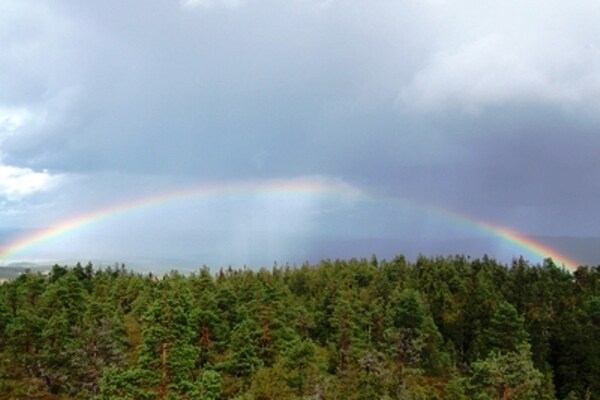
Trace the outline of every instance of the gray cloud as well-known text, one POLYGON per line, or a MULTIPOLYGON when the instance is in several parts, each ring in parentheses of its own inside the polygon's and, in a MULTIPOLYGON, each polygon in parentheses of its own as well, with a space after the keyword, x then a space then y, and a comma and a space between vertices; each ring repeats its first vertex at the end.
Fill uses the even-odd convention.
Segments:
MULTIPOLYGON (((0 120, 5 128, 0 137, 0 167, 62 178, 55 190, 3 205, 5 214, 17 207, 43 207, 51 202, 55 211, 45 216, 48 222, 128 196, 167 190, 174 181, 183 184, 224 180, 285 178, 313 175, 339 178, 377 196, 390 196, 444 207, 541 236, 600 236, 593 199, 598 197, 600 168, 595 160, 599 146, 597 113, 600 97, 598 9, 591 0, 574 5, 553 1, 541 5, 534 1, 501 3, 464 1, 380 2, 296 0, 292 1, 178 1, 154 0, 140 4, 112 0, 98 4, 55 1, 40 4, 26 1, 0 5, 0 42, 5 50, 0 56, 0 120)), ((326 244, 374 240, 387 249, 399 237, 406 247, 446 250, 451 242, 439 228, 417 234, 418 242, 403 236, 424 222, 399 211, 364 205, 357 223, 368 228, 361 238, 340 239, 341 231, 332 228, 326 244)), ((295 233, 297 242, 323 252, 314 235, 326 226, 340 227, 350 220, 344 213, 333 213, 307 230, 295 233)), ((273 237, 264 230, 256 247, 282 258, 286 252, 301 257, 310 254, 268 238, 273 237)), ((250 221, 232 205, 225 236, 248 238, 250 234, 233 220, 250 221)), ((165 236, 164 256, 180 232, 199 231, 173 225, 165 236)), ((225 244, 220 253, 238 253, 237 261, 252 256, 246 250, 232 251, 225 244)), ((465 249, 485 249, 489 242, 477 237, 465 249)), ((263 221, 275 210, 255 210, 263 221)), ((137 254, 157 245, 134 245, 137 254)), ((235 247, 254 246, 239 239, 235 247)), ((6 224, 27 224, 22 218, 6 224)), ((149 222, 140 222, 140 236, 149 222)), ((217 232, 218 222, 208 223, 217 232)))
POLYGON ((482 107, 527 101, 597 109, 600 89, 597 68, 600 58, 600 53, 597 41, 598 28, 596 22, 600 12, 594 2, 580 2, 574 7, 553 1, 541 5, 533 1, 503 3, 463 1, 433 5, 427 12, 431 22, 438 25, 440 36, 434 48, 430 51, 426 65, 415 73, 413 81, 402 92, 400 98, 408 107, 429 110, 452 108, 457 111, 476 112, 482 107))

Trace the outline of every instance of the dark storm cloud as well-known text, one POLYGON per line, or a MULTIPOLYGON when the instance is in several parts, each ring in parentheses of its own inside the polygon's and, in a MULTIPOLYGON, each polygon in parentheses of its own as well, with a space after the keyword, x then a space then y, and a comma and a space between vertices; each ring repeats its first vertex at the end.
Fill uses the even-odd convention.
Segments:
MULTIPOLYGON (((297 173, 327 157, 346 141, 362 143, 364 136, 378 137, 369 120, 375 123, 379 115, 368 115, 382 105, 391 113, 390 101, 397 90, 384 74, 400 75, 402 65, 396 57, 389 59, 384 56, 399 46, 391 40, 382 42, 377 32, 368 32, 376 21, 365 21, 365 28, 351 17, 334 17, 314 4, 299 4, 292 8, 276 4, 261 3, 238 10, 182 9, 173 3, 156 2, 156 7, 146 6, 137 8, 117 2, 111 6, 60 9, 92 33, 83 43, 75 43, 83 60, 94 59, 82 64, 84 78, 68 83, 78 88, 78 96, 63 123, 55 126, 53 134, 43 139, 19 140, 7 144, 14 161, 36 157, 38 164, 63 170, 108 169, 185 173, 221 169, 225 176, 235 176, 241 170, 260 174, 262 169, 281 170, 282 174, 297 173), (358 114, 358 129, 343 122, 358 114), (228 155, 228 164, 221 163, 222 157, 228 155), (310 152, 316 156, 317 162, 307 156, 310 152)), ((77 56, 64 62, 77 62, 77 56)), ((348 147, 339 149, 348 154, 348 147)))
MULTIPOLYGON (((34 189, 67 199, 63 216, 86 205, 106 203, 119 193, 149 193, 168 189, 170 183, 304 176, 326 176, 340 179, 378 196, 392 196, 444 207, 539 235, 600 235, 594 198, 600 196, 600 164, 594 160, 600 144, 598 111, 600 107, 600 30, 595 23, 600 15, 594 2, 582 2, 574 6, 551 0, 541 8, 533 1, 498 4, 490 1, 422 1, 380 2, 296 0, 282 1, 217 0, 124 2, 114 0, 98 3, 59 1, 2 4, 0 39, 5 49, 0 59, 0 167, 22 180, 1 186, 3 193, 17 192, 35 177, 42 182, 34 189), (63 189, 51 192, 59 180, 63 189)), ((397 231, 378 223, 384 246, 397 231)), ((374 220, 387 220, 382 210, 370 210, 374 220)), ((329 243, 343 243, 334 237, 329 243)))

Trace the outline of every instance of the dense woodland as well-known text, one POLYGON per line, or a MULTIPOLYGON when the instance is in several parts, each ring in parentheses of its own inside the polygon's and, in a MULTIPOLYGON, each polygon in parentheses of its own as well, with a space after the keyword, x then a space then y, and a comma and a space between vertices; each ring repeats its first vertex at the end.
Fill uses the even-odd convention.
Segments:
POLYGON ((547 260, 541 265, 531 265, 521 258, 506 266, 486 257, 474 260, 461 256, 438 258, 420 257, 413 263, 400 256, 388 262, 373 259, 325 260, 317 264, 256 270, 230 268, 212 274, 207 267, 188 275, 172 272, 162 277, 132 272, 120 266, 95 270, 92 265, 69 267, 54 266, 49 274, 26 273, 0 287, 0 399, 280 399, 486 399, 600 399, 600 267, 583 267, 573 274, 547 260))

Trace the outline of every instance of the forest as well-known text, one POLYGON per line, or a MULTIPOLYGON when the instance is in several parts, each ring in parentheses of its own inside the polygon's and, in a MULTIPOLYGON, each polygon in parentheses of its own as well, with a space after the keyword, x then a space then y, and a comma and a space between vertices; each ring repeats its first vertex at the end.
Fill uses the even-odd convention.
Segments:
POLYGON ((164 275, 135 272, 121 265, 99 268, 90 265, 54 266, 48 273, 28 272, 0 285, 0 399, 99 399, 103 400, 148 399, 212 399, 261 400, 311 399, 518 400, 600 400, 600 267, 583 266, 573 273, 547 259, 541 264, 532 264, 521 257, 506 265, 487 257, 474 259, 459 255, 444 257, 420 256, 412 262, 400 255, 391 260, 368 259, 329 260, 295 266, 274 266, 270 269, 230 268, 212 271, 207 266, 187 275, 174 271, 164 275))

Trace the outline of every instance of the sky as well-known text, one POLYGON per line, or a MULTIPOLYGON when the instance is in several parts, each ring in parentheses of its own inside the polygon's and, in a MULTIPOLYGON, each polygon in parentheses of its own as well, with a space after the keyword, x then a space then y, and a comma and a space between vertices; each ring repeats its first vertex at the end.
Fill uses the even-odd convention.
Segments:
POLYGON ((170 0, 79 2, 63 0, 9 0, 0 2, 0 243, 4 263, 100 260, 158 267, 249 266, 310 262, 325 258, 378 257, 466 254, 477 257, 487 254, 505 263, 520 255, 540 263, 542 256, 483 227, 483 222, 519 233, 583 264, 600 265, 600 161, 600 5, 595 1, 379 0, 170 0))

